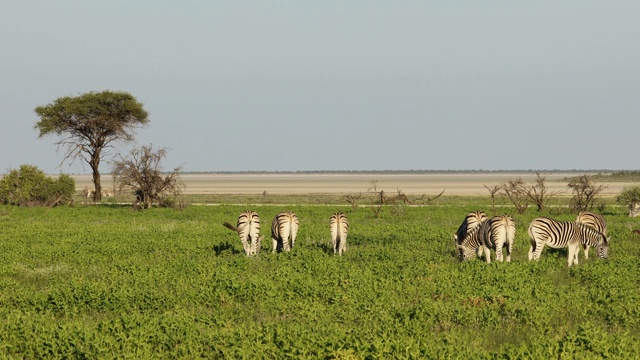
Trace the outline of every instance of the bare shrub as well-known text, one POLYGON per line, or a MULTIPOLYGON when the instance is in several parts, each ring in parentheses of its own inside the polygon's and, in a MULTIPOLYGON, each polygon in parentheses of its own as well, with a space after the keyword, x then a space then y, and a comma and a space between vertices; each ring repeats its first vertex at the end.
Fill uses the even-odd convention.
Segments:
POLYGON ((432 205, 432 201, 436 200, 437 199, 443 195, 445 191, 445 189, 442 190, 444 191, 433 197, 425 195, 427 194, 422 194, 422 195, 420 199, 425 201, 427 205, 432 205))
POLYGON ((483 184, 485 188, 489 191, 491 199, 491 202, 492 212, 496 213, 495 212, 495 201, 496 193, 497 195, 502 188, 502 185, 494 185, 494 187, 493 188, 489 188, 486 184, 483 184))
POLYGON ((532 202, 537 206, 537 211, 544 211, 545 204, 554 196, 561 192, 550 192, 545 184, 546 176, 542 176, 539 172, 536 172, 536 179, 534 185, 530 185, 527 190, 527 195, 532 202))
POLYGON ((516 179, 509 179, 507 183, 502 184, 501 188, 504 195, 512 202, 515 207, 517 213, 522 214, 526 211, 530 204, 529 189, 527 185, 523 181, 520 177, 516 179))
POLYGON ((533 184, 527 184, 520 178, 514 180, 510 179, 507 183, 497 186, 492 189, 485 186, 490 192, 492 199, 492 207, 495 205, 494 200, 495 193, 501 190, 506 197, 513 203, 516 209, 517 213, 521 214, 526 211, 530 204, 536 205, 538 211, 544 211, 546 203, 554 196, 561 192, 550 192, 545 184, 546 176, 542 176, 539 172, 536 172, 536 178, 533 184))
POLYGON ((351 207, 354 211, 357 210, 358 206, 358 202, 361 198, 362 197, 362 193, 357 194, 359 195, 351 194, 345 195, 345 199, 351 206, 351 207))
POLYGON ((112 172, 119 191, 127 190, 136 195, 135 208, 146 209, 155 204, 167 207, 184 207, 184 201, 177 201, 182 194, 184 186, 180 180, 179 176, 182 166, 177 167, 170 173, 162 173, 161 161, 166 157, 166 149, 162 148, 154 150, 152 145, 133 149, 127 157, 118 156, 114 163, 112 172))
POLYGON ((567 186, 572 189, 574 195, 570 201, 569 205, 570 209, 577 212, 582 211, 591 210, 596 203, 597 195, 608 187, 604 185, 596 185, 588 176, 584 174, 580 176, 572 178, 567 186))

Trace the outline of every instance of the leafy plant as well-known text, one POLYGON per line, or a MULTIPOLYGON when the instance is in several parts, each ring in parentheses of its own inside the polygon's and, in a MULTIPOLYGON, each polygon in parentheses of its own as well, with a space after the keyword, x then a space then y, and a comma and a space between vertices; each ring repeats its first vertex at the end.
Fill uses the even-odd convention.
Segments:
MULTIPOLYGON (((0 352, 6 358, 140 358, 566 358, 634 358, 640 351, 640 292, 638 288, 640 245, 626 227, 628 221, 622 208, 612 207, 607 217, 609 233, 615 240, 608 262, 591 259, 567 270, 565 250, 545 249, 539 262, 527 261, 529 245, 527 226, 539 214, 572 221, 575 215, 532 211, 514 215, 517 228, 512 262, 487 264, 482 261, 456 262, 450 238, 465 213, 491 201, 488 197, 451 200, 440 206, 405 207, 403 217, 373 218, 369 212, 349 212, 350 225, 349 248, 344 257, 334 257, 328 243, 328 217, 333 212, 351 210, 339 196, 334 205, 291 205, 286 208, 297 213, 301 224, 295 249, 283 255, 264 251, 254 259, 245 258, 238 238, 219 224, 245 209, 244 205, 191 206, 179 212, 156 207, 140 212, 113 205, 53 208, 0 206, 0 248, 7 261, 0 263, 0 311, 0 352)), ((261 219, 270 219, 283 210, 281 205, 265 205, 259 208, 261 219)), ((262 226, 262 234, 268 236, 268 226, 262 226)))
POLYGON ((616 200, 618 203, 627 207, 629 211, 629 216, 637 216, 639 204, 640 204, 640 186, 634 186, 632 187, 625 187, 621 192, 616 198, 616 200))
POLYGON ((75 180, 68 175, 62 174, 55 180, 45 175, 43 171, 32 165, 21 165, 19 170, 12 170, 0 180, 0 200, 3 204, 27 206, 28 205, 41 205, 54 206, 61 203, 70 202, 75 191, 75 180))

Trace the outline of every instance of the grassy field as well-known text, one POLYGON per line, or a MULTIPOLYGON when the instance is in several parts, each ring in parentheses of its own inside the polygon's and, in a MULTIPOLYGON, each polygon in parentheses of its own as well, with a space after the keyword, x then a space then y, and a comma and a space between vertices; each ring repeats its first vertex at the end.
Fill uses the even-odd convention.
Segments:
MULTIPOLYGON (((223 221, 233 222, 248 205, 190 206, 182 210, 156 209, 133 211, 130 207, 111 204, 48 208, 0 207, 0 318, 0 356, 12 358, 162 358, 166 357, 359 359, 398 358, 568 358, 640 358, 640 238, 630 233, 640 220, 628 218, 621 207, 607 206, 603 212, 609 224, 611 241, 610 260, 596 261, 593 250, 590 259, 568 269, 565 250, 545 249, 539 262, 528 262, 526 227, 538 213, 533 210, 515 217, 517 229, 513 263, 486 263, 480 260, 460 263, 455 259, 452 235, 468 211, 480 208, 491 214, 489 197, 448 197, 434 206, 384 206, 376 218, 371 207, 353 207, 339 198, 314 203, 307 205, 286 206, 266 203, 254 207, 262 217, 263 250, 257 258, 247 258, 236 235, 221 225, 223 221), (269 222, 281 210, 294 210, 300 217, 301 227, 295 248, 289 254, 271 254, 269 222), (352 225, 345 257, 334 257, 329 244, 328 217, 336 210, 347 212, 352 225)), ((576 218, 561 207, 551 207, 543 214, 566 221, 576 218)), ((250 204, 256 199, 239 197, 233 203, 250 204)), ((494 211, 512 213, 512 209, 505 205, 494 211)))

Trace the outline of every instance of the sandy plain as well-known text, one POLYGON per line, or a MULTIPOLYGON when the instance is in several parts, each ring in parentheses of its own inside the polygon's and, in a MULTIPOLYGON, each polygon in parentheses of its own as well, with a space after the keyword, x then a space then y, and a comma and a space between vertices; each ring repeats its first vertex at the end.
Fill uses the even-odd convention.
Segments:
MULTIPOLYGON (((269 194, 348 194, 371 191, 374 185, 378 191, 382 190, 393 193, 399 190, 406 194, 420 194, 435 195, 444 190, 446 195, 490 195, 484 185, 491 188, 496 185, 519 178, 526 182, 532 183, 536 177, 535 173, 525 172, 518 173, 492 172, 471 172, 467 173, 355 173, 218 173, 182 174, 181 178, 187 194, 261 194, 265 191, 269 194)), ((546 184, 549 190, 570 196, 571 191, 567 186, 569 178, 583 173, 554 172, 546 174, 546 184)), ((608 187, 602 192, 602 196, 612 196, 618 194, 622 188, 636 183, 613 182, 604 184, 608 187)), ((92 187, 91 175, 72 175, 76 180, 77 191, 81 191, 86 186, 92 187)), ((102 186, 113 186, 113 178, 109 175, 102 175, 102 186)))

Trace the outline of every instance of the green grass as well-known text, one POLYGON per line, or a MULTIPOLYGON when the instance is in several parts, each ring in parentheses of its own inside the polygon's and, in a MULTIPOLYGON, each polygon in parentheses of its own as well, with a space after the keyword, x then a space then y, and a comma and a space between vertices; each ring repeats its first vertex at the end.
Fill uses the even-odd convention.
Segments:
MULTIPOLYGON (((590 260, 568 269, 565 250, 544 249, 540 262, 529 262, 526 228, 537 212, 515 215, 517 230, 513 263, 457 262, 451 237, 467 212, 489 203, 487 198, 468 198, 457 205, 415 207, 385 206, 377 219, 370 208, 353 209, 345 202, 340 205, 254 206, 262 217, 263 250, 257 258, 246 258, 238 237, 220 224, 224 221, 234 222, 245 206, 191 206, 181 211, 161 208, 135 212, 126 206, 111 205, 40 208, 0 207, 0 354, 7 357, 28 358, 200 357, 213 358, 538 358, 638 358, 640 354, 640 239, 629 232, 640 220, 626 217, 622 208, 608 207, 604 211, 612 240, 609 261, 597 261, 592 250, 590 260), (285 209, 297 212, 301 223, 298 241, 290 254, 271 254, 269 226, 276 213, 285 209), (348 214, 351 224, 347 253, 342 257, 333 256, 329 242, 328 217, 338 209, 348 214)), ((566 221, 576 218, 560 207, 543 214, 566 221)), ((498 211, 511 213, 507 206, 498 211)))

